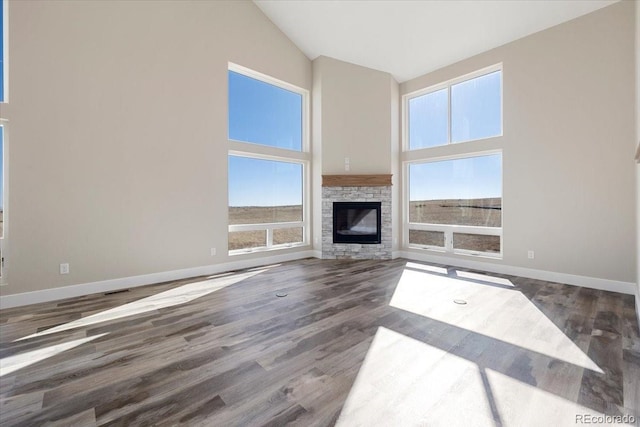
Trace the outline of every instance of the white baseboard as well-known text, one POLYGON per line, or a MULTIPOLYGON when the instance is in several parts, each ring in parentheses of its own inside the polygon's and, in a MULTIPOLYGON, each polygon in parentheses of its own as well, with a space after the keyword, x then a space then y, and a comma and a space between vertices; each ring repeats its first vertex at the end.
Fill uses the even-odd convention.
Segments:
POLYGON ((87 295, 95 293, 109 292, 124 289, 169 281, 214 274, 241 269, 261 266, 311 257, 315 256, 314 251, 309 250, 301 252, 291 253, 259 258, 248 259, 224 263, 178 270, 93 282, 24 293, 0 296, 0 309, 15 307, 87 295))
POLYGON ((602 290, 634 295, 637 291, 635 283, 619 281, 554 272, 520 267, 481 262, 472 260, 464 260, 451 257, 422 254, 406 251, 401 251, 401 256, 407 259, 474 269, 497 273, 567 284, 602 290))
MULTIPOLYGON (((241 269, 312 257, 322 259, 321 251, 308 250, 301 252, 277 255, 267 257, 248 259, 218 264, 164 272, 121 278, 16 294, 0 296, 0 309, 15 307, 87 295, 89 294, 107 292, 169 281, 214 274, 241 269)), ((461 260, 457 258, 436 256, 404 251, 395 251, 391 254, 393 259, 401 257, 412 260, 448 265, 550 281, 627 294, 635 295, 637 316, 640 324, 640 291, 635 283, 609 280, 533 269, 480 262, 472 260, 461 260)))

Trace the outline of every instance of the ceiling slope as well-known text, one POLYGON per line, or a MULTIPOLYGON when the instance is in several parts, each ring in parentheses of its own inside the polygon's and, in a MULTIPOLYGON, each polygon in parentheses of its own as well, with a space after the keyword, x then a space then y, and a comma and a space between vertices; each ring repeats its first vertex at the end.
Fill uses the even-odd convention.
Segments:
POLYGON ((551 27, 612 4, 617 1, 587 0, 531 0, 509 1, 500 0, 470 1, 445 1, 441 0, 423 1, 378 1, 254 0, 260 9, 311 59, 323 55, 367 67, 391 73, 398 82, 402 82, 539 31, 551 27))

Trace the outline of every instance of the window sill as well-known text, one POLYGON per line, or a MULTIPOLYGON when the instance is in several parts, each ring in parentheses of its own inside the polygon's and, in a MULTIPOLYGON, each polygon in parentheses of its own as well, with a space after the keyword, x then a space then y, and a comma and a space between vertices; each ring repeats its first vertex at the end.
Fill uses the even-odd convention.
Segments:
POLYGON ((481 258, 497 260, 503 260, 503 253, 496 253, 482 252, 466 250, 454 250, 453 252, 447 251, 442 248, 426 246, 418 245, 410 245, 406 248, 408 249, 433 252, 438 254, 445 255, 457 255, 470 256, 476 258, 481 258))
POLYGON ((259 247, 255 248, 243 249, 229 250, 228 253, 229 256, 235 256, 246 255, 256 253, 269 252, 278 251, 286 249, 299 248, 304 247, 309 245, 303 241, 298 243, 288 244, 274 245, 270 247, 259 247))

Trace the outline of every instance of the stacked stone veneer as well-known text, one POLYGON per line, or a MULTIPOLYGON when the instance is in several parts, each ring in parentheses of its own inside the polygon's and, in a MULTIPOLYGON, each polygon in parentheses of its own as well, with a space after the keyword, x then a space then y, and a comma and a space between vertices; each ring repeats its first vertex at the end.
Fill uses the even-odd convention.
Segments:
POLYGON ((392 251, 391 191, 391 186, 351 186, 347 187, 322 187, 322 259, 391 259, 392 251), (381 202, 381 244, 375 244, 333 243, 333 202, 381 202))

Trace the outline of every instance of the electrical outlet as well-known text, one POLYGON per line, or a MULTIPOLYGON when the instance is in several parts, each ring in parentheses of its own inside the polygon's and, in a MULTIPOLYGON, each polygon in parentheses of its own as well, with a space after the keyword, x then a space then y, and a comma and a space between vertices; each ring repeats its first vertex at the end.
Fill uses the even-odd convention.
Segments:
POLYGON ((533 250, 529 250, 527 254, 528 255, 528 259, 534 259, 534 257, 535 255, 533 250))
POLYGON ((349 157, 345 157, 344 159, 344 163, 345 171, 350 171, 350 159, 349 157))
POLYGON ((216 248, 211 248, 210 250, 210 254, 211 256, 215 256, 217 252, 216 248))
POLYGON ((69 264, 70 263, 61 263, 59 266, 59 273, 62 274, 69 274, 70 269, 69 264))

